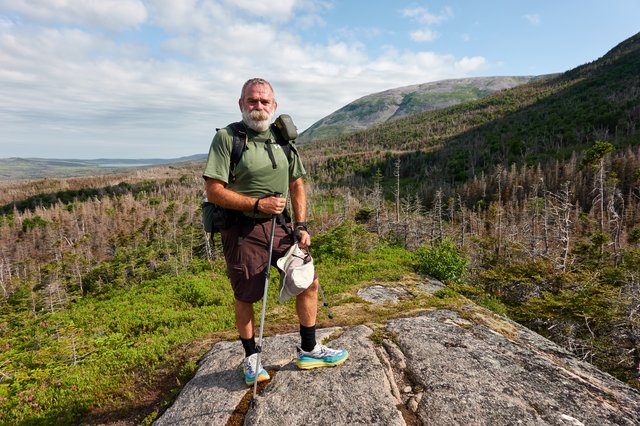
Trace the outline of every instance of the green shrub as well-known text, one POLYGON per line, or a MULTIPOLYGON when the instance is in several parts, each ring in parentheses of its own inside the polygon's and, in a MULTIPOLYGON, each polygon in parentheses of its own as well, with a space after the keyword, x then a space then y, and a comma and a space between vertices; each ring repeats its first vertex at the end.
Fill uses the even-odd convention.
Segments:
POLYGON ((453 298, 458 296, 458 293, 454 290, 448 287, 445 287, 436 291, 434 294, 434 296, 440 299, 453 298))
POLYGON ((373 210, 371 208, 365 207, 360 209, 355 213, 355 214, 354 218, 357 223, 362 224, 367 223, 371 218, 373 214, 373 210))
POLYGON ((478 304, 492 311, 502 315, 507 315, 508 311, 507 307, 496 297, 484 297, 478 300, 478 304))
POLYGON ((38 226, 42 226, 43 227, 47 225, 47 221, 42 218, 43 217, 37 216, 32 217, 34 218, 27 218, 23 219, 22 224, 22 231, 25 232, 38 226))
POLYGON ((375 247, 375 235, 369 232, 362 226, 350 220, 349 220, 342 224, 323 234, 318 235, 313 237, 312 254, 317 261, 320 262, 331 260, 336 261, 343 261, 352 259, 358 252, 367 252, 375 247))
POLYGON ((446 238, 433 247, 425 246, 420 247, 416 252, 418 266, 418 270, 432 277, 442 281, 450 281, 459 282, 463 280, 466 275, 469 261, 449 238, 446 238))
POLYGON ((187 303, 193 307, 201 307, 209 305, 219 305, 221 301, 219 297, 215 297, 211 281, 206 280, 191 278, 179 284, 176 288, 176 292, 178 295, 179 299, 187 303))

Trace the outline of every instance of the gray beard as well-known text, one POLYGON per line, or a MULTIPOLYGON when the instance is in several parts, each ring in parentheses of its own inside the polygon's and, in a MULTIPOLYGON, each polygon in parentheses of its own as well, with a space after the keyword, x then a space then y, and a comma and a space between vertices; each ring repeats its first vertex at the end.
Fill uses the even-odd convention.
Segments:
POLYGON ((242 112, 243 122, 250 128, 258 132, 264 132, 269 129, 273 116, 273 112, 268 113, 263 111, 253 111, 243 110, 242 112))

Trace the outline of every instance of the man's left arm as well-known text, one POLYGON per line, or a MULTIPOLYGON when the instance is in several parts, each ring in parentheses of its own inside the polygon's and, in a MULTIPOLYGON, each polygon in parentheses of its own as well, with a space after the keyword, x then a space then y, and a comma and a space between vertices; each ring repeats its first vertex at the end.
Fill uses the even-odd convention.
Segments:
POLYGON ((307 230, 300 226, 295 226, 299 223, 306 223, 307 206, 306 201, 306 194, 302 177, 298 177, 289 184, 289 188, 292 206, 294 213, 293 217, 294 221, 294 228, 298 228, 300 231, 300 239, 299 244, 300 248, 305 248, 311 245, 311 239, 307 230))

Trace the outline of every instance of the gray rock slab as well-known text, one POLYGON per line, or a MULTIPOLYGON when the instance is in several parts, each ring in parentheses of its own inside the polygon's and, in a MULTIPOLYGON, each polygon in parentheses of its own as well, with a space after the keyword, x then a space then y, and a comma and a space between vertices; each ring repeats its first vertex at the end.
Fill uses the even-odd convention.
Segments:
MULTIPOLYGON (((197 373, 185 386, 174 403, 154 424, 158 426, 167 425, 224 425, 247 392, 253 388, 245 386, 241 363, 245 354, 239 341, 234 342, 218 342, 200 361, 197 373)), ((298 332, 270 337, 265 337, 263 345, 262 360, 263 366, 267 369, 279 369, 293 361, 296 355, 296 347, 299 343, 300 338, 298 332)), ((336 328, 329 328, 316 331, 318 340, 326 338, 340 329, 336 328)))
POLYGON ((444 288, 446 286, 440 281, 429 277, 425 277, 426 282, 418 284, 416 287, 420 290, 431 293, 435 293, 435 292, 444 288))
MULTIPOLYGON (((340 367, 301 371, 295 365, 295 346, 299 344, 298 332, 264 339, 263 365, 276 373, 245 416, 245 425, 401 425, 405 424, 448 425, 598 425, 640 425, 640 392, 585 362, 579 360, 557 345, 520 325, 475 305, 461 307, 460 313, 447 310, 433 310, 416 317, 395 319, 386 323, 381 345, 377 346, 371 340, 372 329, 363 325, 346 329, 334 328, 318 330, 318 338, 335 337, 328 346, 348 349, 351 357, 340 367)), ((156 421, 155 425, 225 425, 244 396, 253 390, 244 385, 241 366, 243 352, 240 342, 219 342, 202 359, 195 377, 186 385, 172 406, 156 421)))
POLYGON ((640 425, 640 393, 589 364, 576 359, 557 345, 525 328, 491 313, 486 314, 502 333, 480 322, 465 320, 453 311, 437 310, 418 317, 392 320, 388 324, 388 330, 397 336, 396 342, 406 358, 407 370, 415 384, 424 388, 424 393, 418 405, 416 414, 422 423, 430 425, 577 425, 640 425))
POLYGON ((247 425, 385 425, 404 425, 405 421, 396 406, 397 402, 392 393, 391 388, 383 367, 369 338, 372 330, 364 326, 358 326, 349 329, 340 337, 328 344, 332 347, 348 349, 350 357, 342 366, 303 371, 298 370, 292 362, 281 369, 271 383, 257 399, 254 409, 249 411, 245 421, 247 425))
POLYGON ((357 292, 357 296, 368 302, 377 304, 392 303, 398 302, 403 297, 414 297, 411 293, 402 287, 390 287, 379 285, 372 286, 361 289, 357 292))

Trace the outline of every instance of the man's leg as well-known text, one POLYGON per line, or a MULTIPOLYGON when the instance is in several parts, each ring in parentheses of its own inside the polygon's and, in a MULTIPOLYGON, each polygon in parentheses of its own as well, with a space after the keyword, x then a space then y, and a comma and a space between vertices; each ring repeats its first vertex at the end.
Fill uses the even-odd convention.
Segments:
POLYGON ((236 325, 241 339, 250 339, 254 337, 254 318, 253 305, 252 303, 242 302, 236 299, 235 302, 235 307, 236 325))
POLYGON ((317 277, 307 289, 296 297, 296 309, 300 324, 306 327, 315 326, 316 322, 317 312, 318 288, 318 279, 317 277))
POLYGON ((318 295, 319 282, 317 277, 308 289, 296 297, 296 308, 300 323, 301 347, 295 364, 302 369, 309 369, 321 367, 330 367, 339 365, 345 362, 349 356, 348 351, 332 349, 320 344, 316 344, 315 335, 315 327, 317 315, 318 295))
POLYGON ((302 293, 296 297, 296 309, 300 323, 301 349, 305 351, 312 351, 316 345, 315 326, 316 324, 317 310, 318 278, 316 278, 308 288, 302 293))
POLYGON ((246 385, 252 385, 256 380, 260 382, 271 379, 267 372, 257 360, 256 348, 254 336, 254 322, 253 303, 242 302, 236 299, 235 304, 236 325, 238 330, 245 353, 245 358, 243 362, 244 367, 245 381, 246 385))

